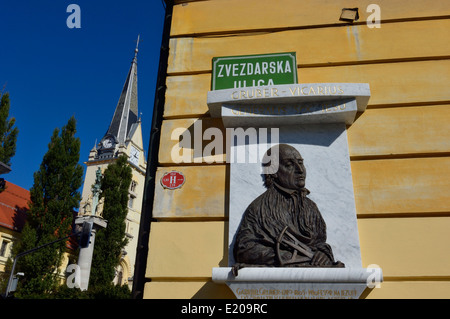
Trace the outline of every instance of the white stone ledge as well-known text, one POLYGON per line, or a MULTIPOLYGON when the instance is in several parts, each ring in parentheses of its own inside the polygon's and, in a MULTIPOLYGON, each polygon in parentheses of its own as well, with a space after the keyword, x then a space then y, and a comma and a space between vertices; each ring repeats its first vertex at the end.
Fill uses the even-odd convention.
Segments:
POLYGON ((102 228, 106 228, 107 226, 107 220, 101 217, 93 215, 79 215, 81 216, 76 216, 75 223, 77 225, 81 225, 85 222, 92 222, 94 227, 96 226, 102 228))
POLYGON ((371 94, 369 84, 365 83, 306 83, 304 84, 295 84, 249 87, 209 91, 207 97, 207 102, 211 116, 216 118, 221 117, 221 107, 224 105, 246 105, 250 104, 254 105, 277 104, 296 104, 312 102, 354 98, 356 100, 358 112, 364 112, 371 94))
POLYGON ((234 276, 231 271, 232 267, 218 267, 212 269, 212 280, 217 283, 244 282, 257 282, 261 283, 265 282, 290 283, 362 283, 366 284, 372 277, 376 277, 377 281, 382 282, 382 272, 380 268, 278 268, 252 267, 239 269, 238 276, 234 276))
POLYGON ((344 123, 347 125, 353 124, 357 111, 357 104, 355 99, 340 99, 321 102, 314 102, 302 103, 298 105, 294 104, 272 104, 268 106, 234 105, 223 105, 221 111, 221 116, 225 127, 277 127, 289 125, 317 124, 334 123, 344 123))

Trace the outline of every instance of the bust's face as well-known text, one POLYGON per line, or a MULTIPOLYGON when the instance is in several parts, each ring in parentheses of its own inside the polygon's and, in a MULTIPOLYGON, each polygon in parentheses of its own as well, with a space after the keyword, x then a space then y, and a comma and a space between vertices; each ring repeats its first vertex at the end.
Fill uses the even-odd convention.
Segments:
POLYGON ((305 167, 303 163, 303 159, 298 151, 294 148, 288 145, 280 145, 279 154, 279 167, 277 172, 275 175, 275 182, 281 186, 285 188, 293 190, 300 189, 305 187, 306 171, 305 167))

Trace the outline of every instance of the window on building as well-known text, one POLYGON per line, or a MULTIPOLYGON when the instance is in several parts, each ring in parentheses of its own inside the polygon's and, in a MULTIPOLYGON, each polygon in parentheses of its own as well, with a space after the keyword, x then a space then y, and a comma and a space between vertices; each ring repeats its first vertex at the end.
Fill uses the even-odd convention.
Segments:
POLYGON ((3 240, 0 247, 0 257, 6 257, 7 251, 8 246, 9 242, 5 240, 3 240))
POLYGON ((133 208, 134 198, 133 196, 130 196, 128 203, 128 207, 131 208, 133 208))
POLYGON ((117 283, 118 285, 122 285, 123 277, 123 272, 121 271, 120 270, 117 276, 117 283))
POLYGON ((130 187, 130 191, 134 193, 136 193, 137 182, 133 180, 131 183, 130 187))

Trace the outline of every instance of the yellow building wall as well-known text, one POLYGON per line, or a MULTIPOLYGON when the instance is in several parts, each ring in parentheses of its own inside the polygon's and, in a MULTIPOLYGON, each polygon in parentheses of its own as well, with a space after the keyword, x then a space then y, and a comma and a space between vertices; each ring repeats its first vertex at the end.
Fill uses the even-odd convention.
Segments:
MULTIPOLYGON (((7 240, 8 244, 7 249, 4 256, 0 256, 0 273, 5 273, 6 264, 10 258, 12 263, 15 257, 12 253, 13 244, 21 240, 21 235, 19 232, 0 226, 0 245, 3 240, 7 240)), ((61 266, 54 272, 57 272, 61 284, 65 284, 66 280, 66 274, 65 270, 70 263, 71 258, 73 257, 74 251, 67 249, 63 254, 61 262, 61 266)), ((5 289, 6 287, 10 272, 8 274, 5 278, 5 289)), ((0 292, 3 293, 4 291, 0 292)))
POLYGON ((0 256, 0 273, 5 272, 5 269, 8 258, 11 257, 13 243, 17 240, 18 234, 17 232, 5 227, 1 226, 0 227, 0 246, 4 240, 5 242, 6 240, 7 244, 6 251, 4 252, 4 256, 0 256))
MULTIPOLYGON (((177 164, 171 153, 178 140, 171 140, 171 133, 179 126, 191 131, 195 121, 202 120, 203 128, 216 127, 223 130, 220 120, 210 118, 206 101, 207 93, 210 89, 212 57, 296 51, 299 83, 342 82, 370 83, 371 95, 368 107, 347 130, 363 266, 377 264, 382 268, 384 280, 380 288, 374 288, 367 298, 450 298, 450 192, 450 97, 448 86, 450 79, 450 43, 448 36, 450 24, 450 2, 442 0, 432 2, 421 0, 399 1, 380 0, 376 2, 381 8, 381 28, 368 28, 366 21, 370 14, 365 8, 374 1, 310 0, 301 1, 293 0, 212 0, 208 1, 175 1, 172 21, 166 97, 161 137, 152 224, 150 235, 144 298, 235 298, 228 287, 211 282, 212 267, 227 266, 229 167, 223 163, 207 164, 208 159, 192 164, 177 164), (186 177, 186 184, 180 189, 166 190, 159 184, 160 176, 171 169, 181 171, 186 177), (341 9, 359 7, 359 20, 351 25, 339 20, 341 9)), ((224 154, 215 154, 215 161, 224 160, 224 154)))

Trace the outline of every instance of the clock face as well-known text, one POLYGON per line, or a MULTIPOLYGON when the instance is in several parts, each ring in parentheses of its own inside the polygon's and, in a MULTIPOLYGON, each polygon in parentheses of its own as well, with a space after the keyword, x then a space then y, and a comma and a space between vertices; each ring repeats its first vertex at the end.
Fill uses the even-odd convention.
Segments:
POLYGON ((131 148, 130 155, 130 162, 137 166, 139 162, 139 157, 140 153, 139 150, 132 146, 131 148))
POLYGON ((106 138, 108 139, 103 140, 102 144, 104 148, 111 148, 113 145, 113 140, 110 138, 106 138))

